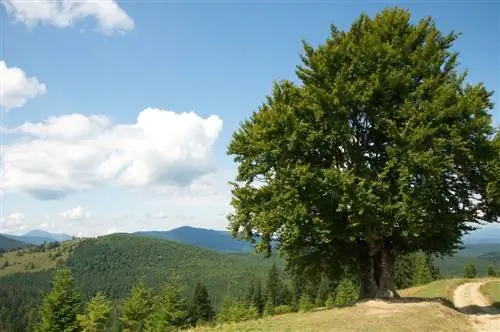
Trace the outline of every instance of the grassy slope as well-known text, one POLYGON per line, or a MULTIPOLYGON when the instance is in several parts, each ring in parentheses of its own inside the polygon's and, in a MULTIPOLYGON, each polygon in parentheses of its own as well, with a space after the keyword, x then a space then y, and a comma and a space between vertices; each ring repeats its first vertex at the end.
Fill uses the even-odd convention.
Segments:
POLYGON ((383 302, 370 301, 349 307, 331 309, 307 313, 294 313, 234 324, 211 327, 202 327, 193 329, 192 332, 213 332, 217 331, 228 332, 265 331, 309 331, 320 332, 333 331, 386 332, 393 331, 443 331, 471 331, 471 325, 464 316, 451 309, 436 303, 429 303, 407 304, 397 303, 387 304, 383 302))
MULTIPOLYGON (((192 332, 211 332, 220 331, 224 332, 271 331, 353 331, 365 332, 404 331, 471 331, 472 327, 468 319, 463 315, 452 309, 437 303, 428 302, 412 303, 389 303, 373 301, 369 301, 346 307, 319 311, 308 313, 294 313, 233 324, 220 325, 213 327, 202 327, 193 329, 192 332)), ((432 298, 441 298, 451 303, 454 290, 461 284, 465 283, 469 279, 447 279, 433 282, 429 284, 398 291, 402 297, 432 298)))
POLYGON ((480 290, 483 295, 496 307, 500 308, 500 281, 493 281, 485 284, 480 287, 480 290))
POLYGON ((62 242, 60 247, 58 248, 47 250, 43 252, 34 252, 30 253, 28 248, 21 250, 23 253, 22 257, 18 255, 18 251, 14 251, 3 254, 3 257, 0 257, 0 266, 1 268, 6 260, 10 264, 6 267, 0 269, 0 277, 17 273, 32 272, 36 272, 50 269, 56 267, 57 262, 58 260, 65 261, 69 258, 69 248, 75 246, 81 240, 71 240, 62 242), (57 256, 55 255, 61 255, 53 260, 52 257, 57 256))
POLYGON ((456 288, 460 285, 469 281, 471 279, 456 278, 454 279, 450 279, 438 280, 430 283, 426 285, 414 287, 407 289, 398 291, 402 297, 432 298, 441 298, 449 302, 453 302, 453 293, 456 288))

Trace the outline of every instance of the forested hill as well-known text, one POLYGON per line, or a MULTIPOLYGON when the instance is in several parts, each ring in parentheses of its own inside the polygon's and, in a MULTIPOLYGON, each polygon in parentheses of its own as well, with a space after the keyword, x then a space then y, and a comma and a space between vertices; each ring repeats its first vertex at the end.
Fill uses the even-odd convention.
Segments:
POLYGON ((112 299, 122 299, 128 296, 133 285, 141 278, 151 287, 158 289, 171 277, 175 277, 187 293, 191 292, 196 282, 204 282, 212 298, 215 307, 219 307, 227 293, 237 297, 245 291, 248 283, 254 277, 262 277, 268 270, 272 263, 272 259, 267 260, 260 256, 242 255, 230 255, 194 247, 170 241, 124 234, 114 234, 94 239, 85 239, 72 247, 66 246, 64 241, 60 247, 38 252, 26 249, 6 254, 0 260, 0 266, 8 260, 10 266, 17 264, 21 267, 27 267, 24 273, 9 274, 4 269, 0 284, 0 331, 26 331, 26 324, 31 318, 31 310, 37 308, 41 300, 40 290, 48 290, 50 285, 50 276, 57 264, 69 266, 73 273, 75 281, 85 300, 101 291, 112 299), (43 271, 37 271, 39 262, 50 261, 52 265, 45 265, 50 269, 43 271))
POLYGON ((98 290, 103 290, 113 298, 119 298, 128 294, 131 285, 136 282, 139 278, 144 277, 145 282, 153 287, 160 286, 171 276, 178 278, 186 287, 191 288, 198 281, 202 281, 214 295, 217 302, 222 299, 225 293, 238 293, 241 287, 241 280, 247 280, 251 274, 262 275, 269 268, 271 261, 263 258, 251 256, 234 256, 207 250, 169 241, 133 236, 125 234, 116 234, 96 239, 83 241, 73 252, 67 263, 74 273, 77 281, 90 296, 98 290))
POLYGON ((28 244, 24 242, 20 241, 1 235, 0 236, 0 252, 3 252, 12 250, 25 247, 29 245, 28 244))

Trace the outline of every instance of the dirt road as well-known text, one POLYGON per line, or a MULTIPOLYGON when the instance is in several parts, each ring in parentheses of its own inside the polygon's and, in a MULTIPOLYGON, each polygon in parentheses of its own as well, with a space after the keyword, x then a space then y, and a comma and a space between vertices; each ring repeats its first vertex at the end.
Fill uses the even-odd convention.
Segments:
POLYGON ((478 282, 469 282, 458 287, 455 291, 453 301, 456 308, 465 314, 470 315, 471 320, 479 332, 500 332, 500 310, 495 308, 484 298, 479 289, 482 284, 486 283, 486 281, 480 281, 478 282))

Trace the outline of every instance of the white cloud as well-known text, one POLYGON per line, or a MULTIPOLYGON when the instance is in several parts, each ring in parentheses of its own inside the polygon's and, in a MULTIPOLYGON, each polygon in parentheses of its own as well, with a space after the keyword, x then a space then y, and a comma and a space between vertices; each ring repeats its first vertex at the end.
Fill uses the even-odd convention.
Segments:
POLYGON ((59 199, 71 193, 87 190, 107 184, 136 188, 158 185, 174 188, 184 188, 195 185, 203 189, 203 181, 194 181, 215 170, 211 157, 211 149, 222 128, 222 121, 217 115, 203 118, 192 112, 182 113, 149 108, 139 113, 135 124, 112 124, 105 116, 87 116, 76 114, 50 118, 40 123, 26 123, 18 127, 7 129, 7 133, 13 132, 26 135, 22 141, 4 146, 4 189, 26 192, 40 199, 59 199))
POLYGON ((88 18, 94 18, 97 22, 102 32, 110 34, 116 31, 126 31, 134 29, 134 22, 120 7, 115 0, 81 0, 77 1, 71 0, 3 0, 3 4, 8 14, 13 17, 16 21, 21 22, 27 26, 32 27, 41 24, 50 24, 59 28, 66 28, 72 26, 78 21, 88 18))
POLYGON ((0 233, 4 233, 2 232, 8 233, 13 231, 17 231, 25 229, 27 227, 25 224, 27 217, 23 214, 18 212, 14 212, 7 215, 6 217, 0 218, 0 233))
POLYGON ((67 220, 73 221, 76 220, 80 220, 85 219, 90 217, 90 213, 83 211, 85 210, 81 207, 76 207, 60 213, 60 216, 67 220))
POLYGON ((147 216, 148 218, 153 219, 167 219, 168 217, 167 213, 163 212, 158 212, 156 213, 148 213, 147 216))
POLYGON ((7 111, 24 106, 27 100, 46 93, 46 86, 34 77, 28 77, 22 69, 15 67, 8 67, 4 60, 0 60, 0 106, 7 111))

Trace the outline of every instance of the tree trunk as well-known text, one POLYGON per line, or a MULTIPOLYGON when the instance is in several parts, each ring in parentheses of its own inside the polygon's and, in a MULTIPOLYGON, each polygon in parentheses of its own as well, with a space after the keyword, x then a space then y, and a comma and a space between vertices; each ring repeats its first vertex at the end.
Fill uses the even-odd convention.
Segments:
POLYGON ((394 288, 393 282, 394 270, 394 262, 395 260, 393 251, 389 243, 380 238, 360 242, 360 251, 361 256, 360 265, 360 286, 359 295, 360 299, 379 298, 390 298, 399 297, 394 288))

